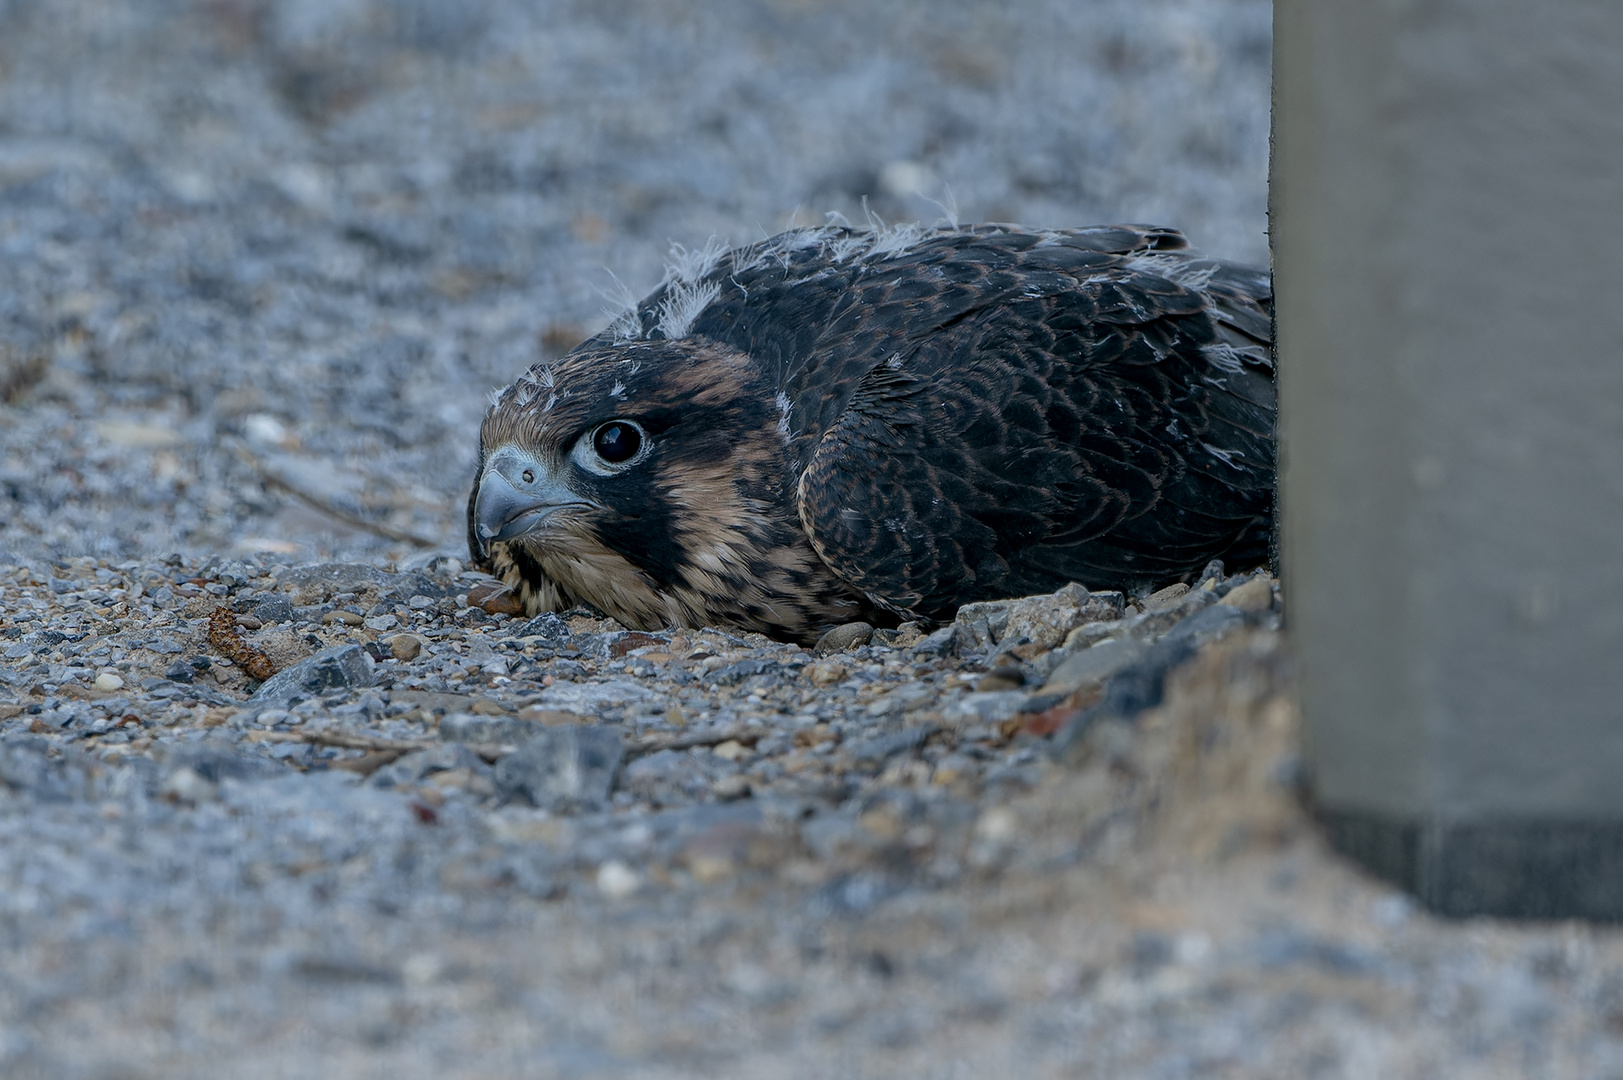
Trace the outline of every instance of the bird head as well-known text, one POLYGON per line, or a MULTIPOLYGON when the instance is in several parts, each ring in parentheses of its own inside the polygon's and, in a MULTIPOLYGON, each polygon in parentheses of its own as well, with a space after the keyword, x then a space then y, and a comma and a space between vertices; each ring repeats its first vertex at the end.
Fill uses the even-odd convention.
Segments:
POLYGON ((723 596, 748 594, 760 552, 787 544, 796 521, 780 397, 757 366, 737 350, 700 338, 586 346, 550 364, 538 365, 499 395, 481 426, 479 474, 468 507, 469 545, 477 563, 517 565, 573 599, 588 601, 631 626, 702 625, 723 596))

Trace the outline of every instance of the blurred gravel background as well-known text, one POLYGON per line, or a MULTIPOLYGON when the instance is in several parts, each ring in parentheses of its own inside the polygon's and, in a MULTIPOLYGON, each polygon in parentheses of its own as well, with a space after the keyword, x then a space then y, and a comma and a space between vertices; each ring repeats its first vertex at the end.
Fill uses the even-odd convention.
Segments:
POLYGON ((1016 0, 1009 2, 354 0, 0 0, 0 1076, 22 1080, 345 1077, 1376 1077, 1623 1077, 1623 937, 1610 928, 1436 922, 1328 854, 1299 804, 1298 725, 1271 583, 1233 578, 1104 617, 1065 594, 961 617, 950 634, 877 640, 831 657, 715 632, 631 635, 586 616, 523 624, 468 603, 478 582, 453 561, 487 392, 602 325, 606 293, 655 286, 668 243, 741 242, 825 215, 1066 225, 1137 220, 1180 226, 1209 253, 1264 263, 1270 8, 1263 0, 1016 0), (281 666, 333 649, 316 696, 273 700, 207 640, 216 605, 281 666), (555 768, 620 740, 624 767, 555 768), (1097 699, 1086 733, 1050 723, 1097 699))

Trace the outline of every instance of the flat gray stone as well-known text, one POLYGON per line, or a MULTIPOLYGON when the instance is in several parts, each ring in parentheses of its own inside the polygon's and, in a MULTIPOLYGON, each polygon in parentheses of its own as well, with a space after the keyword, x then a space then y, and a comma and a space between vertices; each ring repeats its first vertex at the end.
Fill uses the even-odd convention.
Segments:
POLYGON ((916 751, 937 728, 933 725, 928 724, 910 727, 897 732, 879 735, 864 739, 850 745, 846 750, 858 764, 880 765, 893 756, 916 751))
POLYGON ((372 685, 372 661, 360 646, 351 644, 325 649, 288 668, 265 681, 249 699, 249 705, 261 707, 285 707, 333 689, 353 689, 372 685))
POLYGON ((283 588, 290 586, 302 589, 319 588, 328 595, 372 589, 379 591, 397 591, 403 598, 415 595, 435 597, 446 595, 447 589, 428 575, 417 573, 394 573, 363 564, 326 563, 284 569, 276 578, 283 588))
POLYGON ((583 683, 560 681, 543 691, 540 696, 540 703, 549 708, 586 714, 654 700, 656 695, 645 687, 629 680, 618 679, 600 683, 583 683))
POLYGON ((499 793, 508 799, 522 799, 535 806, 557 812, 568 812, 600 809, 605 805, 617 777, 624 752, 619 732, 603 727, 573 726, 543 729, 498 763, 494 775, 499 793))
POLYGON ((517 744, 534 737, 543 728, 534 721, 510 716, 491 716, 462 712, 445 715, 440 721, 438 730, 441 740, 452 743, 499 744, 517 744))
POLYGON ((1141 642, 1134 639, 1108 639, 1069 656, 1053 671, 1039 692, 1044 695, 1063 694, 1067 695, 1087 685, 1102 683, 1118 670, 1133 662, 1143 655, 1147 647, 1141 642))

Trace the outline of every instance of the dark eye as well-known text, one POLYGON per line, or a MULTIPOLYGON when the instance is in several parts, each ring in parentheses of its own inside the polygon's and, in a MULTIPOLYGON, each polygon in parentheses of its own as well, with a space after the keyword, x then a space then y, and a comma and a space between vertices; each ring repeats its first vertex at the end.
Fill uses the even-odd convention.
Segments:
POLYGON ((643 436, 639 427, 633 423, 617 420, 604 424, 593 433, 593 447, 599 459, 610 464, 622 464, 634 458, 642 447, 643 436))

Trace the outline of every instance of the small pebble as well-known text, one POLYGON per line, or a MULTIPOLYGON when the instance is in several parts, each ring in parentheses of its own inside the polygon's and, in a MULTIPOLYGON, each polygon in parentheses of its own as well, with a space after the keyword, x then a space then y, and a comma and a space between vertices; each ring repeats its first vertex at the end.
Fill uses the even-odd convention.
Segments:
POLYGON ((828 662, 812 664, 806 669, 808 679, 816 686, 826 686, 843 680, 847 674, 847 669, 843 664, 828 662))
POLYGON ((977 692, 1005 691, 1017 689, 1026 683, 1025 675, 1020 668, 1009 666, 1000 666, 982 677, 977 686, 977 692))
POLYGON ((641 875, 620 860, 609 860, 599 867, 596 877, 597 889, 607 898, 617 900, 630 896, 640 887, 642 880, 641 875))
POLYGON ((124 681, 119 675, 109 672, 104 672, 96 677, 94 684, 97 689, 106 692, 112 692, 122 689, 125 685, 124 681))
POLYGON ((388 643, 391 654, 395 659, 405 663, 415 659, 420 655, 422 648, 422 640, 413 635, 409 634, 399 634, 389 639, 388 643))
POLYGON ((873 625, 863 622, 852 622, 834 628, 826 632, 817 642, 813 651, 819 655, 848 650, 868 643, 872 638, 874 631, 873 625))
POLYGON ((716 756, 729 761, 736 761, 747 755, 749 751, 739 741, 730 739, 715 746, 712 751, 716 756))
POLYGON ((1257 577, 1232 589, 1217 602, 1247 612, 1261 612, 1269 609, 1273 601, 1272 585, 1269 579, 1262 577, 1257 577))
POLYGON ((1176 605, 1190 590, 1188 584, 1178 583, 1157 591, 1142 599, 1140 605, 1146 613, 1166 610, 1176 605))
POLYGON ((321 619, 321 623, 328 624, 341 623, 345 625, 354 626, 363 625, 363 617, 356 613, 341 609, 337 609, 324 614, 321 619))

